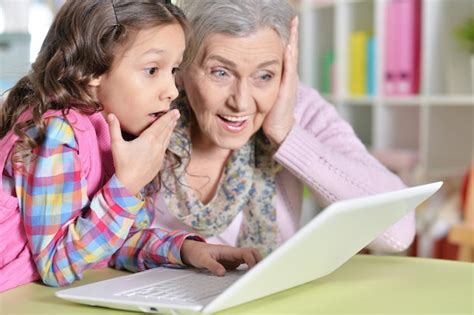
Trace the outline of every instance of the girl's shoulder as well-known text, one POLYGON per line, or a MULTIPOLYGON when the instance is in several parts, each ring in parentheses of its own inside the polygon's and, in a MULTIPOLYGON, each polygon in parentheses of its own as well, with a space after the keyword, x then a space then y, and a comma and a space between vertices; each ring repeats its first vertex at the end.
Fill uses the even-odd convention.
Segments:
MULTIPOLYGON (((61 120, 72 125, 74 127, 88 127, 91 123, 91 116, 95 115, 97 114, 88 115, 80 112, 74 109, 70 109, 64 112, 61 110, 47 110, 43 115, 42 113, 42 118, 47 121, 61 121, 61 120)), ((19 116, 18 121, 21 122, 26 121, 32 119, 33 114, 31 110, 27 110, 19 116)))
POLYGON ((63 121, 68 124, 75 129, 80 128, 81 130, 85 127, 89 127, 91 124, 91 116, 93 115, 88 115, 80 112, 74 109, 71 109, 63 113, 61 110, 49 110, 42 116, 46 120, 54 120, 63 121))
POLYGON ((51 145, 56 146, 59 144, 66 145, 74 149, 77 145, 76 138, 76 133, 73 127, 65 117, 57 115, 44 115, 45 127, 45 139, 43 143, 43 146, 51 145))
MULTIPOLYGON (((94 136, 95 138, 95 127, 92 122, 93 116, 98 114, 88 115, 72 109, 64 113, 60 110, 49 110, 42 115, 45 123, 44 128, 45 136, 45 140, 51 144, 65 144, 71 147, 76 147, 78 142, 91 141, 94 136)), ((28 133, 37 132, 36 128, 32 128, 28 133)), ((32 133, 29 135, 35 137, 32 133)))

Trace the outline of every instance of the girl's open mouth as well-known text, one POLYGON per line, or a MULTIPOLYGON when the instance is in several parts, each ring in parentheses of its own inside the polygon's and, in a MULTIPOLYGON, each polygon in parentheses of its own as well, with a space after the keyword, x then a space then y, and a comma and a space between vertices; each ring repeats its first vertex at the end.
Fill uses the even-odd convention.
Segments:
POLYGON ((158 119, 162 116, 168 112, 166 111, 159 111, 161 112, 157 112, 149 114, 149 116, 154 117, 152 118, 158 119))

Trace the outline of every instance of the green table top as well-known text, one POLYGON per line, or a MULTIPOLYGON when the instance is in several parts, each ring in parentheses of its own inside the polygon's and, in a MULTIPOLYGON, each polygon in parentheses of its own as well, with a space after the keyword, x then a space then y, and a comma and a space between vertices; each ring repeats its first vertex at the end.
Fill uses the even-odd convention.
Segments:
MULTIPOLYGON (((332 274, 303 285, 251 302, 221 312, 218 314, 470 314, 474 314, 474 264, 441 260, 403 257, 375 256, 358 255, 354 257, 332 274)), ((19 314, 132 314, 130 312, 94 307, 72 303, 55 297, 54 292, 58 289, 47 287, 38 283, 32 283, 0 294, 0 315, 19 314)), ((79 285, 110 278, 124 274, 125 272, 109 269, 87 271, 83 280, 77 282, 73 285, 79 285)))

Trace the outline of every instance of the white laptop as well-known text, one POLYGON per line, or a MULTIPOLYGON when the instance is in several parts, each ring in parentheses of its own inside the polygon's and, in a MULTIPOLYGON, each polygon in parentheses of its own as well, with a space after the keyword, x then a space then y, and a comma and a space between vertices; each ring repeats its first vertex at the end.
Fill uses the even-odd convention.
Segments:
POLYGON ((208 272, 191 268, 187 269, 176 269, 162 267, 73 288, 57 291, 56 295, 61 298, 80 303, 120 309, 158 313, 211 313, 303 284, 331 273, 366 246, 380 234, 436 192, 441 187, 442 181, 382 194, 336 202, 325 209, 291 238, 249 271, 240 270, 229 272, 223 277, 214 276, 208 272))

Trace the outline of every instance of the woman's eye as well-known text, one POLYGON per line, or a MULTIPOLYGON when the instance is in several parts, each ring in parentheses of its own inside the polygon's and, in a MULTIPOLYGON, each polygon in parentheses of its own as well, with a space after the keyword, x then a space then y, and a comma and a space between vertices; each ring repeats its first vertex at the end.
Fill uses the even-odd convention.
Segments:
POLYGON ((227 75, 226 71, 221 69, 216 69, 218 70, 212 70, 211 73, 213 76, 218 77, 223 77, 227 75))
POLYGON ((154 75, 158 72, 158 68, 156 67, 152 67, 150 68, 146 68, 145 70, 148 75, 154 75))
POLYGON ((259 76, 259 80, 264 81, 269 81, 274 77, 270 74, 264 74, 259 76))

